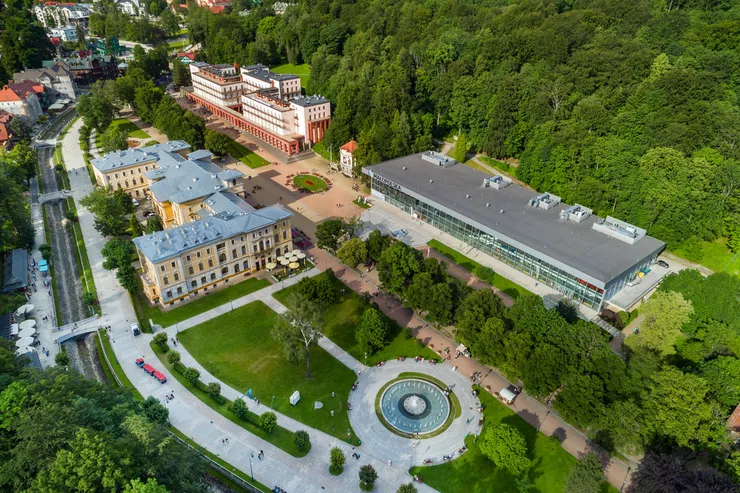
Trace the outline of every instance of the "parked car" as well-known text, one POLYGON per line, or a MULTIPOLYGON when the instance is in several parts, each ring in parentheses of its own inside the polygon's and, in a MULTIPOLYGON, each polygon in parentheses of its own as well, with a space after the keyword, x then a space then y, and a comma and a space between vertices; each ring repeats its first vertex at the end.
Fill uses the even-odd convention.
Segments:
POLYGON ((136 199, 132 199, 132 202, 135 207, 139 205, 139 203, 136 199))
POLYGON ((657 264, 662 267, 665 268, 669 268, 669 264, 666 262, 662 260, 658 260, 657 264))
POLYGON ((141 332, 139 327, 138 324, 134 323, 132 324, 131 324, 130 328, 134 336, 138 336, 141 332))
POLYGON ((148 218, 155 215, 156 214, 152 211, 146 211, 143 213, 143 217, 146 218, 148 218))

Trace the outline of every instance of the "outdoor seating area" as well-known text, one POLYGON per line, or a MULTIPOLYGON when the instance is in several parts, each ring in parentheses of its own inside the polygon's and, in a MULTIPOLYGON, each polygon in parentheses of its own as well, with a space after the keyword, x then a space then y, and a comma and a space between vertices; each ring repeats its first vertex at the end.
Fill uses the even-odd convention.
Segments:
POLYGON ((281 256, 276 257, 275 262, 271 262, 266 265, 266 269, 272 273, 272 277, 277 281, 292 277, 301 272, 314 266, 312 262, 306 259, 306 254, 296 249, 281 256))
POLYGON ((10 328, 10 336, 15 339, 14 343, 17 348, 15 352, 18 356, 35 352, 33 347, 40 344, 37 338, 36 323, 35 319, 30 318, 31 313, 35 307, 31 304, 24 304, 15 311, 12 318, 10 328))

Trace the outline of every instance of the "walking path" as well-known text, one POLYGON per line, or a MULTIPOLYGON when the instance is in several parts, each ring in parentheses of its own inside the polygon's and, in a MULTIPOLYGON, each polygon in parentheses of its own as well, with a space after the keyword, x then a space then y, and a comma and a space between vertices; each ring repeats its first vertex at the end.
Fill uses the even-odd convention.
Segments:
MULTIPOLYGON (((312 437, 312 450, 305 458, 297 459, 259 438, 222 416, 195 397, 174 378, 170 378, 166 384, 161 385, 135 365, 136 358, 142 357, 156 364, 158 360, 149 345, 150 337, 134 337, 128 326, 137 319, 129 295, 118 283, 113 272, 103 269, 101 250, 106 240, 93 228, 93 216, 81 205, 78 209, 80 225, 83 233, 103 315, 99 321, 100 325, 111 327, 111 343, 115 354, 128 378, 143 396, 151 395, 165 402, 164 396, 174 391, 176 398, 168 403, 171 423, 197 443, 242 471, 250 471, 250 453, 256 458, 260 450, 265 450, 265 460, 251 460, 255 478, 265 485, 278 485, 290 493, 315 493, 357 491, 359 465, 372 464, 381 475, 375 490, 383 493, 395 492, 400 484, 409 481, 405 465, 387 466, 384 460, 364 456, 361 462, 347 463, 344 474, 335 478, 328 473, 329 450, 334 445, 343 447, 348 458, 351 453, 347 444, 302 425, 300 429, 307 429, 312 437), (228 436, 228 443, 221 442, 228 436)), ((64 138, 62 149, 67 166, 74 198, 78 201, 92 190, 78 141, 81 121, 77 121, 64 138)), ((421 484, 420 491, 431 492, 431 488, 421 484)), ((261 300, 270 303, 271 295, 261 300)))

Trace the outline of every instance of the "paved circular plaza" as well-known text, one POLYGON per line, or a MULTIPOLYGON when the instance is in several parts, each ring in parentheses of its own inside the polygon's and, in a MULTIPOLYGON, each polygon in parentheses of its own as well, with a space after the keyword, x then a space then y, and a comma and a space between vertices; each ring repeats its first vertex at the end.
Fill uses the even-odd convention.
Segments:
POLYGON ((350 394, 349 401, 352 407, 349 416, 353 429, 362 442, 357 452, 370 454, 381 460, 399 462, 410 465, 423 465, 424 459, 433 458, 432 465, 441 463, 443 455, 459 456, 458 451, 463 445, 466 434, 477 434, 481 431, 478 424, 480 400, 472 394, 471 383, 466 376, 452 370, 453 366, 447 363, 433 365, 426 362, 416 362, 411 358, 404 361, 390 361, 380 367, 371 367, 363 370, 359 377, 359 387, 350 394), (456 411, 439 386, 408 374, 407 379, 405 373, 415 373, 432 377, 451 389, 460 402, 461 414, 449 423, 449 427, 441 429, 449 414, 456 411), (404 437, 386 427, 390 425, 410 437, 416 431, 412 428, 422 423, 415 418, 428 419, 428 428, 422 431, 431 436, 427 439, 421 433, 418 438, 404 437), (387 423, 382 422, 376 411, 376 401, 387 423), (445 416, 440 425, 441 416, 445 416))

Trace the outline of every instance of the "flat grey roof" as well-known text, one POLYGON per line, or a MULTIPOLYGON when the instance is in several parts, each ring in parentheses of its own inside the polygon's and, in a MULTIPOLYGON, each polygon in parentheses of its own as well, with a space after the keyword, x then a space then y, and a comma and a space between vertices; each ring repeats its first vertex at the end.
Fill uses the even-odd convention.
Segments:
POLYGON ((15 249, 6 253, 4 262, 3 273, 3 292, 9 292, 24 288, 28 286, 28 251, 21 249, 15 249))
POLYGON ((307 107, 330 102, 330 101, 322 96, 313 95, 315 96, 303 97, 294 99, 290 102, 302 107, 307 107))
POLYGON ((597 217, 593 215, 580 223, 559 219, 559 212, 569 206, 562 203, 548 210, 528 206, 528 200, 540 194, 513 183, 499 190, 481 185, 489 175, 460 163, 444 168, 423 160, 420 153, 380 163, 364 169, 370 174, 382 177, 400 186, 404 192, 503 240, 558 267, 563 267, 587 281, 603 287, 606 283, 633 268, 641 261, 664 248, 665 243, 647 235, 631 245, 592 229, 597 217))

